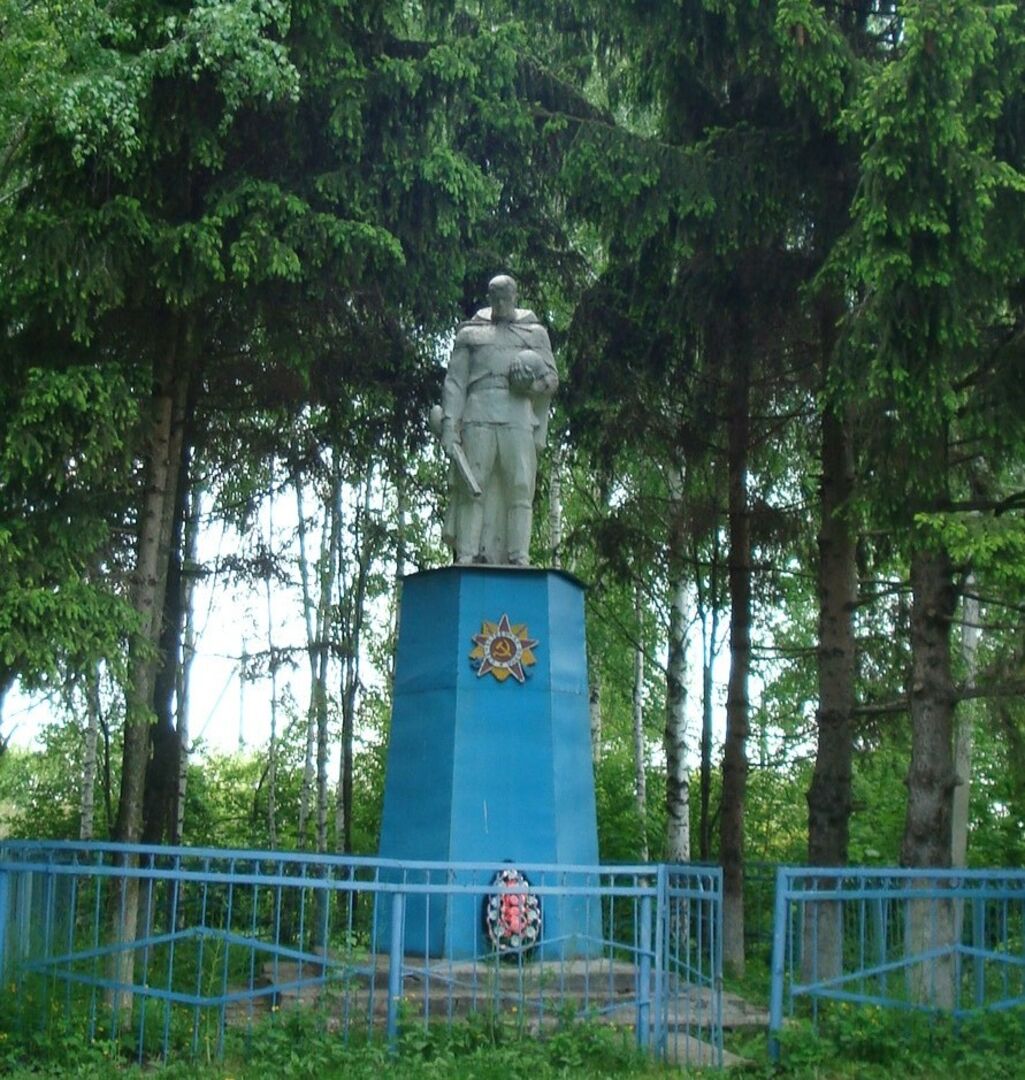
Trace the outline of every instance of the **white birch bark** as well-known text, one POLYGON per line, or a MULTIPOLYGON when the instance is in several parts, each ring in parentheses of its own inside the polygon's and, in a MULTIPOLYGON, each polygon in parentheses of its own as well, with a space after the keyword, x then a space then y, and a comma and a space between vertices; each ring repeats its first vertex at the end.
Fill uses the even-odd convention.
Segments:
POLYGON ((641 638, 642 632, 642 593, 638 585, 635 596, 635 610, 638 639, 635 645, 634 664, 633 710, 633 729, 635 780, 635 804, 641 827, 639 859, 644 862, 648 862, 649 852, 647 840, 647 819, 646 752, 643 717, 645 660, 641 638))
POLYGON ((342 677, 342 737, 335 811, 335 845, 338 853, 350 850, 353 771, 354 759, 354 728, 357 696, 360 682, 360 655, 365 614, 367 585, 374 553, 370 523, 374 467, 370 465, 365 478, 354 540, 359 553, 353 581, 348 582, 339 574, 340 587, 348 592, 348 598, 340 597, 340 610, 344 611, 345 623, 342 634, 345 644, 342 677))
POLYGON ((317 780, 316 829, 316 851, 326 853, 328 846, 328 681, 332 627, 332 601, 341 559, 341 547, 343 483, 340 457, 336 449, 332 459, 331 484, 326 548, 322 548, 323 560, 321 570, 317 649, 318 661, 316 696, 316 776, 317 780))
POLYGON ((83 768, 80 813, 80 840, 92 840, 94 833, 94 815, 98 736, 100 717, 99 671, 95 668, 87 677, 85 691, 87 720, 83 752, 83 768))
POLYGON ((561 475, 562 471, 563 455, 561 444, 557 443, 552 449, 549 494, 549 524, 551 559, 551 565, 555 568, 562 567, 561 552, 563 537, 563 513, 561 475))
POLYGON ((309 570, 309 548, 301 477, 297 473, 293 478, 297 502, 300 578, 310 674, 310 699, 307 713, 306 742, 298 821, 298 846, 304 849, 308 839, 311 805, 315 797, 314 814, 318 850, 326 850, 327 794, 327 682, 329 655, 330 607, 335 577, 335 557, 341 525, 341 469, 336 455, 331 464, 331 482, 322 528, 317 580, 318 594, 314 599, 309 570))
POLYGON ((689 774, 686 763, 686 673, 687 589, 684 572, 683 547, 686 538, 683 534, 683 474, 681 469, 671 468, 669 474, 669 541, 670 557, 668 650, 666 676, 666 716, 664 740, 667 773, 666 780, 666 859, 670 862, 687 862, 690 858, 689 774))
MULTIPOLYGON (((954 739, 954 763, 957 782, 953 795, 952 818, 951 866, 963 868, 966 864, 971 771, 973 744, 974 701, 968 700, 960 703, 956 711, 954 739)), ((975 594, 976 582, 974 574, 970 573, 966 577, 962 616, 961 651, 965 669, 965 685, 968 690, 975 689, 978 666, 978 650, 981 633, 979 600, 975 594)))
MULTIPOLYGON (((278 683, 277 679, 278 667, 274 644, 272 591, 269 573, 264 581, 267 630, 267 642, 271 687, 270 710, 270 725, 267 772, 267 811, 268 841, 272 850, 277 848, 276 788, 277 778, 278 683)), ((266 544, 269 552, 272 548, 274 537, 274 468, 272 460, 271 471, 271 481, 268 492, 267 531, 266 544)))
POLYGON ((185 559, 186 563, 185 583, 185 619, 181 662, 177 675, 176 704, 176 722, 179 747, 178 771, 172 844, 181 844, 184 833, 184 827, 190 747, 189 736, 189 692, 192 668, 196 653, 196 623, 193 600, 197 581, 199 525, 200 525, 203 493, 201 486, 197 484, 192 487, 186 527, 185 559))

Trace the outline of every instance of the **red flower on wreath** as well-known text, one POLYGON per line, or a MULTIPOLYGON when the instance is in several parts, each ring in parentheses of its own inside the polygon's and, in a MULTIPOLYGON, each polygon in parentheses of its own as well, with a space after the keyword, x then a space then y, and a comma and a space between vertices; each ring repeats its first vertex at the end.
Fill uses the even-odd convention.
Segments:
POLYGON ((492 883, 493 887, 502 887, 502 891, 494 893, 485 900, 484 917, 485 930, 492 946, 499 954, 526 950, 536 945, 540 939, 542 922, 540 899, 528 891, 508 891, 516 888, 529 889, 529 883, 523 874, 512 868, 499 871, 492 883))

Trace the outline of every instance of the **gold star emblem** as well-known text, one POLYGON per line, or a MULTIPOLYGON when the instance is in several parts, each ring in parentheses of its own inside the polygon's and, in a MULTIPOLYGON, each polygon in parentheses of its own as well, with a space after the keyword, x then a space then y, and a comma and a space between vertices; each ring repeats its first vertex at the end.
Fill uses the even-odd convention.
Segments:
POLYGON ((533 650, 538 645, 538 639, 529 639, 526 624, 511 625, 507 614, 503 614, 497 623, 484 620, 481 633, 473 636, 474 647, 470 653, 470 658, 476 668, 478 678, 491 672, 498 681, 503 682, 511 675, 518 683, 524 683, 526 675, 524 668, 537 663, 533 650))

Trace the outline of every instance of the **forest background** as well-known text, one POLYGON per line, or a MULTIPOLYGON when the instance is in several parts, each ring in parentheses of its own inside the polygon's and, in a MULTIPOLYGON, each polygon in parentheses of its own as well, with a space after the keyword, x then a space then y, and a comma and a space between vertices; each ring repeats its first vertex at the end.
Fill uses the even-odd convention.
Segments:
POLYGON ((0 692, 45 693, 62 709, 35 752, 4 745, 0 761, 1 834, 374 852, 380 807, 398 583, 405 573, 445 563, 436 524, 446 468, 426 428, 455 323, 480 305, 489 276, 508 270, 550 330, 564 384, 540 481, 534 563, 566 567, 587 582, 592 729, 603 859, 717 859, 724 867, 727 963, 742 969, 745 862, 1021 865, 1025 849, 1025 527, 1025 9, 981 0, 425 2, 318 0, 0 0, 0 692), (206 754, 189 740, 189 683, 199 582, 215 599, 241 590, 272 608, 292 604, 289 633, 269 614, 237 656, 248 699, 265 701, 270 739, 242 754, 206 754), (212 559, 206 537, 235 538, 212 559))

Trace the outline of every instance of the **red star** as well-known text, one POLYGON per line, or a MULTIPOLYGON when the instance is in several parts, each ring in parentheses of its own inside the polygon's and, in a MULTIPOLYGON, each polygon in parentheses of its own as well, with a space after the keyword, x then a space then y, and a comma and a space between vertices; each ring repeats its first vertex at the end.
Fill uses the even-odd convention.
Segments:
POLYGON ((538 645, 538 640, 528 638, 526 624, 511 625, 507 614, 503 614, 497 624, 487 621, 483 622, 481 633, 472 636, 475 646, 470 655, 472 660, 479 661, 477 672, 478 678, 491 672, 499 682, 503 681, 511 675, 521 684, 525 681, 524 667, 534 664, 536 660, 532 650, 538 645))

